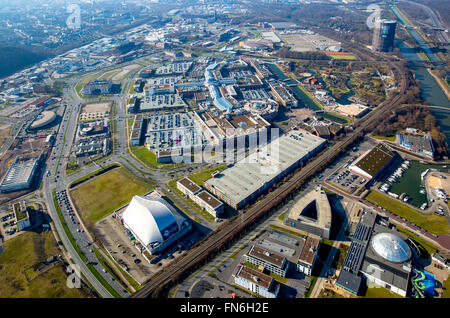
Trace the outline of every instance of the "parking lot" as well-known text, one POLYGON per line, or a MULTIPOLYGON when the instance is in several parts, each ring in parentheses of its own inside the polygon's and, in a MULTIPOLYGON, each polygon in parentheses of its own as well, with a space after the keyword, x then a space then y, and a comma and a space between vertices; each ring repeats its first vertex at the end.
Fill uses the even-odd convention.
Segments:
POLYGON ((148 127, 147 125, 147 133, 149 137, 146 139, 146 143, 151 150, 167 150, 180 147, 195 145, 201 145, 206 138, 199 124, 194 119, 190 113, 178 113, 174 114, 152 115, 147 118, 148 127))
POLYGON ((358 189, 365 186, 368 181, 363 177, 357 175, 353 173, 348 169, 351 164, 358 158, 366 152, 376 146, 376 142, 370 139, 366 139, 358 145, 354 147, 352 151, 347 152, 344 156, 340 158, 334 163, 325 169, 323 173, 320 178, 320 180, 323 176, 325 181, 342 189, 349 193, 354 193, 358 189))
POLYGON ((368 180, 351 172, 348 168, 347 164, 340 169, 338 169, 327 178, 326 180, 331 183, 342 189, 343 189, 349 193, 353 193, 354 192, 365 184, 368 180), (344 167, 347 166, 347 168, 344 167))
POLYGON ((17 225, 14 213, 13 214, 12 209, 11 209, 0 213, 0 219, 1 223, 0 232, 3 238, 3 240, 8 240, 18 235, 19 234, 17 225))
MULTIPOLYGON (((166 265, 184 254, 184 251, 194 244, 199 240, 195 232, 190 233, 176 244, 172 244, 168 249, 164 250, 160 257, 153 258, 154 264, 149 263, 140 252, 136 245, 137 242, 130 232, 121 224, 119 219, 114 214, 99 221, 95 224, 95 228, 96 232, 102 240, 103 244, 107 251, 114 260, 137 281, 140 283, 144 282, 157 272, 163 269, 166 265)), ((123 209, 117 213, 119 214, 125 210, 123 209)))

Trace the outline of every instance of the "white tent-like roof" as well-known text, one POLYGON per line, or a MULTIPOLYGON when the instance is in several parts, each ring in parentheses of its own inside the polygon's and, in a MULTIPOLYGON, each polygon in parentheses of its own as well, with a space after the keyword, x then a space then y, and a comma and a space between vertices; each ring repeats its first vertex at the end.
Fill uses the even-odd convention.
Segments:
POLYGON ((164 239, 163 235, 165 230, 176 222, 178 229, 180 229, 179 225, 166 203, 163 199, 154 196, 150 198, 146 198, 138 196, 134 196, 122 216, 124 223, 145 246, 157 242, 163 243, 164 239))

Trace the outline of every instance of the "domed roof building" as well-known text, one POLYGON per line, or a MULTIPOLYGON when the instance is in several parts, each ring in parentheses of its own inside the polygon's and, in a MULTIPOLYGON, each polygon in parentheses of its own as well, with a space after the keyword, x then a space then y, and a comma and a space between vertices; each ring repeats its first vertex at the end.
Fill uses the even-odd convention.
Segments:
POLYGON ((411 250, 405 241, 398 236, 392 233, 379 233, 372 238, 371 242, 371 246, 377 254, 386 260, 396 263, 400 263, 408 261, 411 257, 411 250))
POLYGON ((160 251, 172 243, 186 233, 185 229, 191 225, 179 215, 175 216, 176 212, 174 208, 160 196, 155 195, 151 195, 146 197, 134 196, 129 204, 121 216, 124 224, 134 235, 146 249, 153 253, 160 251))

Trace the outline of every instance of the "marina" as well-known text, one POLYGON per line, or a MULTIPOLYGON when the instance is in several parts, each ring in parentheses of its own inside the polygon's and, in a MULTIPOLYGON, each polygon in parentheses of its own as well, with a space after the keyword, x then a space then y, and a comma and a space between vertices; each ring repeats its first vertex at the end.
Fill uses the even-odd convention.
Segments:
POLYGON ((428 203, 427 196, 423 182, 423 179, 426 173, 433 170, 437 170, 443 172, 448 172, 447 166, 443 165, 435 165, 422 163, 418 161, 409 161, 409 168, 404 169, 406 166, 404 162, 393 174, 388 176, 383 186, 386 190, 396 195, 401 200, 419 208, 428 203), (399 169, 403 169, 402 173, 399 169))

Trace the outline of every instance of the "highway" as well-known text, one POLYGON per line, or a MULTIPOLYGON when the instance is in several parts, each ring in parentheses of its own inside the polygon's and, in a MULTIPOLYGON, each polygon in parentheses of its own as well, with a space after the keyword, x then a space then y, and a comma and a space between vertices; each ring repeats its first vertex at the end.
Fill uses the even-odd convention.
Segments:
POLYGON ((401 2, 404 2, 410 4, 408 5, 413 5, 421 7, 429 16, 434 28, 436 29, 440 29, 443 31, 437 31, 437 37, 439 41, 440 42, 445 44, 449 43, 448 35, 445 31, 446 27, 442 24, 440 19, 432 9, 425 5, 417 2, 401 0, 401 2))
MULTIPOLYGON (((60 189, 65 185, 60 183, 62 179, 58 180, 51 177, 44 177, 43 181, 43 187, 42 191, 46 202, 47 202, 47 208, 62 242, 76 265, 78 265, 82 274, 89 282, 99 294, 101 297, 110 298, 113 296, 108 291, 95 277, 75 250, 65 232, 54 205, 53 200, 53 194, 52 196, 53 189, 60 189), (52 184, 54 179, 56 184, 52 184)), ((56 139, 57 146, 53 147, 51 156, 49 157, 61 155, 67 145, 65 143, 59 142, 63 137, 66 129, 66 125, 70 125, 69 129, 74 127, 73 120, 68 120, 71 113, 68 108, 76 109, 79 105, 79 100, 76 100, 69 104, 64 114, 56 139)), ((61 163, 58 164, 58 161, 49 159, 47 167, 47 171, 54 171, 58 174, 61 167, 61 163)), ((84 241, 81 239, 80 243, 84 241)))

